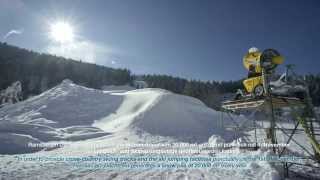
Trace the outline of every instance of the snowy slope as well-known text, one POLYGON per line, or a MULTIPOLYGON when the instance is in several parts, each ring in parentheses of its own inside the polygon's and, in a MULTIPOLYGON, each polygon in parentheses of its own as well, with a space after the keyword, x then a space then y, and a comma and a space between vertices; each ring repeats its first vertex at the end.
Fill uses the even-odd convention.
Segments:
MULTIPOLYGON (((31 153, 44 156, 65 154, 78 155, 93 155, 92 147, 99 144, 104 150, 113 149, 112 144, 131 143, 172 143, 176 142, 199 143, 205 143, 209 141, 215 141, 230 142, 237 139, 241 134, 236 134, 223 128, 221 124, 221 113, 208 108, 200 101, 193 98, 175 94, 161 89, 143 89, 128 91, 103 91, 86 88, 75 84, 68 80, 64 80, 61 84, 39 95, 25 101, 10 105, 0 109, 0 154, 12 154, 31 153), (48 148, 44 151, 38 148, 26 147, 29 142, 66 143, 66 146, 59 148, 48 148)), ((135 170, 103 170, 75 169, 63 163, 36 163, 28 162, 22 163, 17 160, 15 155, 0 155, 0 177, 6 179, 113 179, 224 179, 234 179, 235 176, 242 179, 255 179, 259 177, 263 179, 275 179, 279 177, 278 173, 269 163, 250 163, 248 169, 167 169, 161 170, 147 169, 143 171, 135 170), (48 167, 53 171, 47 171, 48 167)), ((245 121, 244 116, 234 117, 237 122, 245 121)), ((265 152, 253 152, 257 154, 265 152)), ((246 152, 238 152, 240 153, 249 154, 246 152)))
POLYGON ((13 133, 27 135, 24 139, 44 142, 62 140, 79 140, 102 136, 119 131, 127 131, 146 132, 154 135, 167 136, 178 139, 182 141, 195 142, 205 142, 213 134, 219 135, 223 136, 227 132, 216 126, 220 113, 208 108, 200 101, 196 99, 171 93, 167 91, 159 89, 142 89, 125 92, 103 91, 85 88, 74 84, 67 79, 63 83, 54 88, 24 102, 8 106, 1 109, 0 114, 0 131, 8 135, 0 137, 8 139, 20 136, 11 134, 13 133))
MULTIPOLYGON (((28 149, 25 144, 29 141, 44 142, 62 140, 79 140, 102 136, 108 134, 100 129, 90 126, 95 120, 106 116, 111 112, 115 111, 117 107, 117 104, 121 103, 121 98, 111 96, 107 96, 102 92, 75 85, 70 80, 66 80, 58 86, 39 95, 22 102, 4 107, 0 111, 0 132, 4 135, 0 136, 0 140, 6 140, 7 147, 11 145, 19 145, 28 149), (25 143, 12 143, 12 141, 17 138, 22 140, 21 135, 26 135, 24 137, 25 143)), ((0 147, 0 153, 15 153, 15 151, 7 151, 0 147)), ((20 147, 19 152, 23 151, 20 147)))
POLYGON ((116 112, 105 118, 95 121, 94 126, 102 129, 108 132, 117 132, 123 130, 136 130, 140 132, 147 132, 153 135, 167 136, 178 139, 182 141, 201 143, 207 141, 209 137, 213 134, 224 136, 228 133, 232 132, 227 132, 216 125, 218 119, 220 114, 207 107, 200 101, 190 97, 179 95, 160 89, 140 89, 122 93, 113 93, 112 95, 123 97, 123 101, 116 112))

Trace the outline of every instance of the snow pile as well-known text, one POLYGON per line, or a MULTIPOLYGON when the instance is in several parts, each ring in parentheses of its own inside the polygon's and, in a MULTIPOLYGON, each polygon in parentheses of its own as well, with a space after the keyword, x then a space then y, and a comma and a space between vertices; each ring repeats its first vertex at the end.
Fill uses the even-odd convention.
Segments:
POLYGON ((80 140, 103 136, 109 134, 99 129, 91 126, 94 120, 102 118, 109 115, 111 112, 115 111, 122 100, 118 97, 111 96, 107 96, 101 91, 90 89, 73 84, 70 80, 65 80, 59 85, 39 95, 22 102, 3 107, 0 111, 0 141, 3 142, 6 147, 0 146, 0 153, 15 153, 24 151, 28 153, 30 148, 26 146, 30 142, 44 142, 65 140, 70 141, 80 140), (21 146, 20 150, 12 151, 8 151, 9 146, 14 147, 21 146), (16 139, 20 139, 20 141, 16 141, 16 139))
MULTIPOLYGON (((102 152, 116 149, 116 151, 125 149, 125 147, 115 147, 114 144, 157 143, 165 143, 169 144, 177 142, 206 143, 215 143, 232 142, 242 135, 238 132, 237 136, 233 133, 224 129, 221 115, 226 115, 208 108, 200 101, 194 98, 175 94, 161 89, 142 89, 129 91, 125 90, 102 91, 79 86, 65 79, 61 84, 39 95, 22 102, 10 105, 0 109, 0 154, 18 154, 39 151, 39 148, 33 148, 27 147, 27 143, 65 143, 69 145, 59 148, 46 148, 47 151, 41 151, 29 155, 51 156, 64 155, 81 156, 94 155, 93 147, 97 145, 102 148, 102 152)), ((233 179, 237 177, 241 179, 275 179, 280 178, 276 170, 267 162, 249 164, 249 169, 189 169, 185 168, 177 169, 146 169, 142 171, 114 169, 75 169, 69 165, 57 162, 45 162, 41 163, 21 162, 13 155, 0 155, 0 177, 7 179, 106 179, 157 179, 233 179)), ((239 155, 260 154, 262 152, 243 152, 239 151, 239 155)), ((246 119, 238 115, 234 121, 239 123, 246 119)), ((198 156, 196 153, 190 156, 198 156)), ((244 127, 247 123, 242 123, 244 127)))
MULTIPOLYGON (((2 134, 0 140, 5 140, 7 146, 16 146, 21 145, 28 149, 26 145, 29 142, 70 141, 74 141, 87 139, 104 136, 113 133, 126 131, 138 134, 148 133, 149 135, 164 136, 186 142, 194 142, 199 143, 206 142, 213 134, 225 138, 226 141, 231 141, 234 136, 216 124, 221 114, 207 107, 200 101, 194 98, 175 94, 161 89, 142 89, 130 91, 102 91, 83 87, 75 84, 68 80, 64 80, 61 84, 39 95, 22 102, 5 107, 0 110, 0 131, 2 134), (19 143, 14 143, 16 139, 20 139, 19 143), (24 140, 25 144, 20 142, 24 140)), ((17 151, 9 151, 1 148, 0 153, 4 153, 9 152, 14 153, 17 151)))
POLYGON ((94 126, 102 129, 108 132, 116 132, 128 128, 144 131, 154 135, 169 136, 183 141, 194 142, 202 142, 207 141, 212 134, 220 135, 224 135, 225 131, 216 126, 220 114, 217 112, 207 107, 199 100, 190 97, 179 95, 160 89, 141 89, 122 93, 116 93, 112 95, 122 96, 124 100, 117 111, 109 116, 95 122, 94 126))

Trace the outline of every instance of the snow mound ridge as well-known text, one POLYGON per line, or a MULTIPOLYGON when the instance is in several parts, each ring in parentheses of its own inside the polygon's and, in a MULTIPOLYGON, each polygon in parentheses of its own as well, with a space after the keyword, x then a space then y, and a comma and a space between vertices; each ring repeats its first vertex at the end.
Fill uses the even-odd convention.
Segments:
POLYGON ((130 130, 134 130, 139 133, 147 132, 152 135, 155 135, 171 137, 182 141, 193 142, 206 142, 213 134, 226 137, 226 131, 219 126, 219 113, 207 107, 199 100, 191 97, 175 94, 163 89, 147 88, 145 89, 140 89, 116 94, 124 97, 124 101, 117 110, 117 111, 102 119, 95 121, 94 126, 102 129, 108 132, 116 132, 130 130))
POLYGON ((0 109, 0 132, 2 136, 8 142, 18 138, 22 141, 36 140, 40 142, 59 141, 77 141, 109 135, 111 133, 132 132, 136 134, 145 134, 159 136, 164 136, 178 140, 188 142, 207 142, 209 138, 213 135, 221 136, 225 138, 226 131, 219 126, 219 113, 205 106, 201 101, 191 97, 175 94, 165 90, 161 89, 148 88, 129 91, 104 91, 88 88, 75 84, 69 80, 64 80, 61 84, 39 95, 22 102, 7 106, 0 109))

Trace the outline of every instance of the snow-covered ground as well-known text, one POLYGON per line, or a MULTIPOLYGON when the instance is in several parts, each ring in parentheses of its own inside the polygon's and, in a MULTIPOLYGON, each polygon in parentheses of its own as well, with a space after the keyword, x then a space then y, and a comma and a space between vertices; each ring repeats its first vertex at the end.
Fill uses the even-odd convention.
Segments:
MULTIPOLYGON (((207 107, 200 101, 194 98, 175 94, 165 90, 148 88, 136 90, 113 88, 104 91, 86 88, 75 84, 68 80, 64 80, 61 84, 39 95, 22 102, 6 106, 0 109, 0 172, 0 179, 236 179, 280 179, 280 172, 277 166, 268 162, 247 162, 246 168, 171 168, 157 169, 153 168, 137 169, 105 169, 75 168, 66 162, 48 161, 44 162, 34 161, 23 161, 18 157, 42 157, 71 156, 84 157, 97 155, 97 146, 100 152, 119 152, 127 149, 120 144, 173 144, 177 143, 194 144, 216 143, 221 142, 228 143, 240 141, 253 143, 254 131, 248 123, 253 123, 243 116, 231 116, 232 120, 225 121, 229 115, 224 113, 215 111, 207 107), (64 144, 59 147, 30 147, 30 143, 37 144, 41 143, 64 144), (237 124, 237 131, 233 128, 226 128, 237 124)), ((235 148, 233 152, 226 155, 248 156, 262 156, 271 153, 266 149, 255 151, 235 148)), ((207 153, 206 156, 214 157, 225 156, 225 153, 207 153)), ((257 133, 260 137, 265 137, 264 131, 260 129, 257 133)), ((190 157, 199 157, 201 154, 193 153, 190 157)), ((266 142, 264 138, 260 138, 258 142, 266 142)), ((131 147, 138 150, 140 147, 131 147)), ((140 153, 133 156, 141 156, 140 153)))

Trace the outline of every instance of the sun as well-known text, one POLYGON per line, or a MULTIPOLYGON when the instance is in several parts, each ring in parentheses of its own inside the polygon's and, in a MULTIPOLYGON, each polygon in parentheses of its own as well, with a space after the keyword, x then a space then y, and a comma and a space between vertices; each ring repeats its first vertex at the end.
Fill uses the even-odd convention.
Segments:
POLYGON ((62 43, 68 43, 73 42, 74 38, 74 32, 72 27, 68 22, 60 21, 61 22, 56 22, 50 25, 50 30, 49 35, 51 39, 57 42, 62 43))

